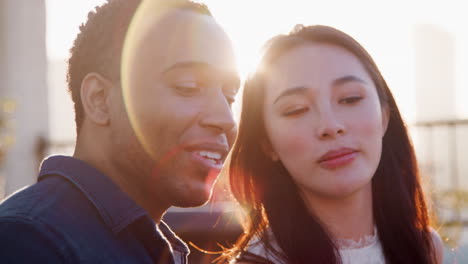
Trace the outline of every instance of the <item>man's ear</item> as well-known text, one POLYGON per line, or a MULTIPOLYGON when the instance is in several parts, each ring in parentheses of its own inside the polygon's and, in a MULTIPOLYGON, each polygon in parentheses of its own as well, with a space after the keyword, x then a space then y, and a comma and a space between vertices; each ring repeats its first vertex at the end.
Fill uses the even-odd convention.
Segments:
POLYGON ((108 80, 97 73, 88 73, 84 78, 81 84, 80 95, 81 93, 81 99, 86 118, 96 125, 105 126, 109 125, 110 121, 110 91, 112 88, 112 83, 108 80))
POLYGON ((279 157, 277 153, 273 150, 273 147, 272 147, 270 142, 268 141, 262 141, 261 146, 262 150, 265 154, 266 155, 275 162, 279 161, 279 157))

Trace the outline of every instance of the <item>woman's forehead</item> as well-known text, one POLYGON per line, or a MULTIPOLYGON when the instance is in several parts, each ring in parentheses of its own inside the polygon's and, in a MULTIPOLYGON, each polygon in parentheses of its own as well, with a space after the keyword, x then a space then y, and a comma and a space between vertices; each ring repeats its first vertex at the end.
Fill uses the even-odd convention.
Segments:
POLYGON ((352 76, 367 83, 372 83, 371 78, 360 61, 355 55, 343 48, 332 44, 312 43, 308 43, 291 49, 283 53, 270 65, 265 72, 265 79, 266 85, 269 89, 278 90, 277 92, 294 87, 310 87, 330 85, 338 79, 348 76, 352 76))

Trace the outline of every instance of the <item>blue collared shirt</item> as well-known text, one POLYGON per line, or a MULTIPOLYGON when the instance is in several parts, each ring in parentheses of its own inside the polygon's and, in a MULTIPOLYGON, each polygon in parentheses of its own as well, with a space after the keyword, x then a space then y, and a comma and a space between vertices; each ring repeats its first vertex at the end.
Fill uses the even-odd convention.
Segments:
POLYGON ((177 263, 185 263, 189 252, 187 246, 162 222, 157 226, 147 212, 133 201, 109 178, 84 162, 74 158, 65 156, 51 156, 43 162, 37 183, 14 194, 0 204, 0 263, 177 263))

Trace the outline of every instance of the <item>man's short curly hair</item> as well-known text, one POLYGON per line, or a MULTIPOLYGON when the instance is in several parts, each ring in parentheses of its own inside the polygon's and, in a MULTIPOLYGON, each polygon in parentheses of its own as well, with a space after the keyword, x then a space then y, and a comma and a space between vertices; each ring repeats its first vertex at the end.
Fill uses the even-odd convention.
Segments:
MULTIPOLYGON (((87 21, 79 27, 80 31, 77 36, 70 51, 70 57, 68 61, 68 71, 67 75, 68 89, 71 95, 75 111, 75 120, 78 134, 84 119, 84 111, 80 94, 81 85, 82 81, 87 74, 93 72, 97 73, 111 81, 120 82, 120 71, 121 55, 126 33, 130 23, 138 7, 144 0, 108 0, 102 5, 97 7, 88 13, 87 21)), ((202 14, 212 16, 206 5, 188 0, 148 0, 151 1, 158 1, 157 5, 164 9, 179 9, 193 11, 202 14)))

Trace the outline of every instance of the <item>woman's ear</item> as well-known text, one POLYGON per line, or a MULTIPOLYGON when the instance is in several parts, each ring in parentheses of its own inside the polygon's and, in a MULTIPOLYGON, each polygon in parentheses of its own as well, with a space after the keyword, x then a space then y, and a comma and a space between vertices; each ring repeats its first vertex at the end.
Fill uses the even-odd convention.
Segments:
POLYGON ((261 144, 262 150, 265 154, 266 155, 275 162, 279 161, 279 157, 277 153, 273 150, 273 147, 272 147, 270 142, 268 141, 263 141, 261 144))
POLYGON ((388 105, 385 105, 381 107, 382 111, 382 125, 383 130, 382 138, 385 135, 387 130, 390 118, 390 110, 388 105))
POLYGON ((112 83, 97 73, 88 73, 84 78, 81 84, 80 94, 83 107, 85 114, 85 118, 97 125, 101 126, 105 126, 109 125, 110 121, 110 90, 112 87, 112 83))

